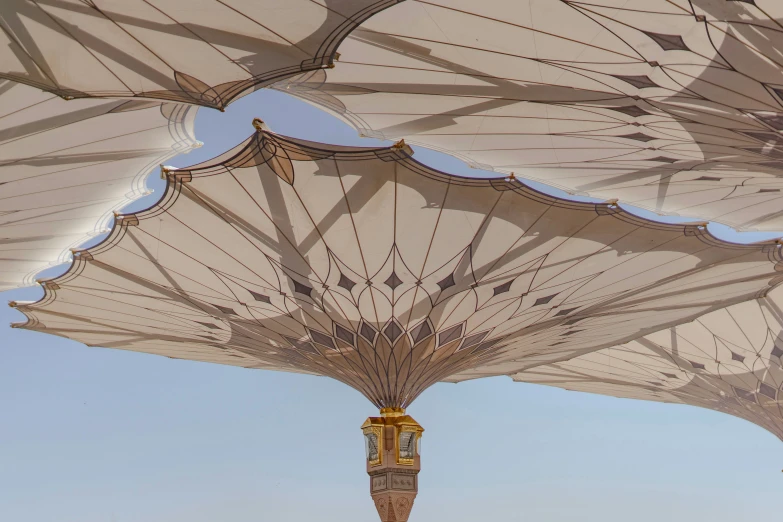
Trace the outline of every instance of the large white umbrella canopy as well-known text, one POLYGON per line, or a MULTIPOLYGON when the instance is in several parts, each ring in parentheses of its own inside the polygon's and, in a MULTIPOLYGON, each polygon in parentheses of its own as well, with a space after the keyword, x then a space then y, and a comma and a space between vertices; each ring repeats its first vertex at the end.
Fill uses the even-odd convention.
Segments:
POLYGON ((783 230, 783 138, 782 3, 777 0, 736 1, 716 0, 597 0, 592 2, 519 0, 409 0, 368 20, 340 46, 341 59, 333 70, 312 72, 276 86, 336 114, 366 136, 406 141, 454 154, 477 167, 514 173, 580 194, 612 198, 657 212, 718 221, 740 229, 783 230))
POLYGON ((196 108, 187 105, 139 100, 80 100, 68 101, 25 85, 0 79, 0 290, 32 284, 34 275, 47 266, 65 261, 70 257, 69 249, 100 233, 106 232, 113 219, 113 211, 146 194, 145 181, 147 174, 168 159, 199 144, 193 137, 193 125, 196 108))
POLYGON ((5 0, 0 5, 0 76, 28 84, 65 97, 116 97, 141 96, 222 108, 235 98, 251 89, 297 73, 329 66, 334 58, 335 49, 350 31, 377 12, 396 4, 397 0, 5 0))
POLYGON ((731 414, 757 424, 783 439, 783 411, 781 407, 783 379, 782 359, 783 351, 783 289, 777 287, 764 297, 709 313, 689 323, 666 329, 630 342, 553 364, 540 364, 535 360, 530 360, 528 369, 513 375, 514 380, 621 397, 695 405, 731 414))
POLYGON ((216 159, 187 169, 169 171, 166 195, 148 210, 119 218, 105 242, 76 254, 66 274, 44 283, 45 297, 35 304, 17 304, 29 319, 24 328, 70 337, 87 344, 246 367, 327 375, 354 387, 379 407, 405 407, 431 384, 471 369, 486 375, 514 374, 527 366, 529 358, 559 360, 633 339, 757 295, 777 283, 780 256, 778 244, 740 245, 719 241, 700 224, 675 225, 656 223, 629 214, 611 202, 601 204, 566 201, 537 192, 514 180, 461 178, 436 171, 415 161, 404 143, 387 148, 356 148, 317 144, 258 130, 250 139, 216 159))

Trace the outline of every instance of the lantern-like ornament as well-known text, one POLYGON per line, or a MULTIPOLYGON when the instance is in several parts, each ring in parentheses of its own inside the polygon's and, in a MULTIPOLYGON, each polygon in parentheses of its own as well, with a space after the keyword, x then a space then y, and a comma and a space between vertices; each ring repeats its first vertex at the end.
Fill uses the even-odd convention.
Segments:
POLYGON ((405 410, 400 408, 382 408, 380 417, 369 417, 361 427, 364 435, 367 461, 367 472, 370 477, 370 492, 382 522, 406 522, 418 491, 418 474, 420 470, 420 440, 424 430, 413 418, 405 414, 405 410))

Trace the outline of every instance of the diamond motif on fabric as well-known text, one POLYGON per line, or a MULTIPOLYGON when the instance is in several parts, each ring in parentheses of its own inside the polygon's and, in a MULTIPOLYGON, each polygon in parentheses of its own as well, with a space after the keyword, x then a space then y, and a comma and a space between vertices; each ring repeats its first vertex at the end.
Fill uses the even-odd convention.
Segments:
POLYGON ((477 334, 473 334, 465 338, 460 346, 457 351, 459 351, 470 348, 478 344, 486 338, 490 331, 485 331, 477 334))
POLYGON ((454 326, 447 329, 438 334, 438 349, 446 344, 459 338, 462 334, 463 324, 458 325, 454 326))
POLYGON ((437 283, 438 285, 441 289, 441 291, 443 291, 450 287, 455 285, 455 281, 453 276, 453 272, 452 274, 450 274, 445 278, 437 283))
POLYGON ((396 322, 392 320, 388 324, 384 329, 384 333, 389 340, 390 340, 393 345, 402 334, 404 332, 396 322))
POLYGON ((700 363, 697 363, 692 361, 688 361, 693 368, 696 369, 704 370, 705 369, 705 365, 700 363))
POLYGON ((414 328, 411 332, 411 337, 414 344, 418 344, 418 343, 432 335, 433 331, 429 323, 425 321, 414 328))
POLYGON ((377 333, 377 331, 368 324, 366 322, 362 321, 359 329, 359 333, 368 341, 372 344, 375 340, 377 333))
POLYGON ((680 161, 677 159, 675 159, 662 156, 656 156, 658 157, 644 159, 646 160, 644 161, 651 161, 671 164, 680 161))
POLYGON ((689 49, 680 35, 669 35, 642 31, 659 45, 662 49, 667 51, 672 50, 689 50, 689 49))
POLYGON ((255 292, 251 290, 248 290, 249 292, 253 297, 256 301, 264 302, 270 304, 271 304, 271 301, 269 297, 265 295, 255 292))
POLYGON ((499 294, 504 293, 509 291, 512 285, 513 281, 514 280, 510 280, 510 281, 498 286, 493 289, 493 296, 497 296, 499 294))
POLYGON ((635 105, 630 106, 618 107, 612 108, 612 110, 623 113, 632 117, 638 117, 647 115, 651 114, 635 105))
POLYGON ((314 342, 323 346, 336 350, 336 347, 332 338, 324 333, 308 328, 308 331, 311 337, 314 342))
POLYGON ((311 297, 312 288, 293 279, 294 287, 294 292, 302 294, 311 297))
POLYGON ((731 352, 732 354, 732 360, 738 361, 740 362, 744 362, 745 358, 745 357, 733 352, 731 352))
POLYGON ((617 137, 633 140, 636 141, 647 142, 658 139, 657 138, 641 133, 634 133, 632 134, 622 135, 617 137))
POLYGON ((547 304, 555 297, 558 295, 554 294, 546 297, 538 298, 535 302, 533 306, 537 306, 547 304))
POLYGON ((355 340, 353 332, 350 331, 339 324, 335 322, 335 336, 349 344, 353 345, 355 340))
POLYGON ((311 343, 307 340, 300 340, 285 336, 283 337, 295 348, 301 351, 316 354, 320 354, 311 343))
POLYGON ((235 311, 231 308, 226 307, 214 304, 211 305, 216 308, 225 314, 230 315, 237 315, 235 311))
POLYGON ((650 87, 655 87, 658 85, 647 76, 645 75, 630 76, 616 75, 612 75, 616 78, 630 84, 639 89, 650 87))
POLYGON ((388 278, 383 282, 393 290, 397 287, 403 283, 396 274, 395 272, 392 272, 388 278))
POLYGON ((764 383, 760 383, 758 392, 772 399, 776 399, 776 394, 777 390, 771 386, 764 383))
POLYGON ((339 286, 349 291, 357 284, 351 280, 341 273, 338 285, 339 286))

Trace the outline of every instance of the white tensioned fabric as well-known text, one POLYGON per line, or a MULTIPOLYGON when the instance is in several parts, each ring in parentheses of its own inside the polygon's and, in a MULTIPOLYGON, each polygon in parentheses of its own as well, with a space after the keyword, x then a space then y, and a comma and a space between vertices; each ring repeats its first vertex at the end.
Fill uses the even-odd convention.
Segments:
POLYGON ((662 224, 641 219, 613 205, 572 202, 544 195, 514 181, 461 178, 438 172, 415 161, 404 144, 377 149, 321 145, 259 131, 246 142, 212 161, 168 173, 168 188, 162 200, 148 210, 120 218, 104 243, 78 253, 67 273, 44 284, 45 296, 39 303, 17 305, 29 318, 24 328, 66 336, 88 344, 250 367, 328 375, 357 389, 379 407, 406 406, 431 384, 472 367, 491 374, 516 372, 536 353, 560 359, 623 342, 736 302, 756 297, 781 280, 779 244, 737 245, 716 240, 703 226, 662 224))
POLYGON ((0 290, 32 283, 35 273, 50 265, 65 261, 70 255, 69 249, 106 230, 113 219, 112 211, 145 194, 145 176, 162 162, 197 145, 192 133, 196 108, 186 105, 135 100, 83 100, 65 101, 51 94, 6 80, 0 80, 0 290))
POLYGON ((560 363, 537 366, 513 375, 514 380, 620 397, 687 404, 713 409, 743 418, 768 430, 783 440, 783 390, 783 373, 781 358, 783 354, 783 289, 777 287, 765 297, 712 312, 689 323, 663 330, 631 342, 591 353, 560 363))
POLYGON ((331 66, 336 47, 350 31, 372 15, 402 0, 3 0, 0 4, 0 76, 31 85, 67 98, 141 96, 221 108, 249 89, 301 72, 331 66))
POLYGON ((409 0, 370 19, 340 45, 341 58, 334 69, 299 76, 276 86, 336 114, 368 137, 398 139, 452 153, 477 167, 514 173, 580 194, 614 199, 655 211, 718 221, 740 229, 783 230, 783 69, 783 3, 778 0, 733 1, 719 0, 549 0, 409 0))

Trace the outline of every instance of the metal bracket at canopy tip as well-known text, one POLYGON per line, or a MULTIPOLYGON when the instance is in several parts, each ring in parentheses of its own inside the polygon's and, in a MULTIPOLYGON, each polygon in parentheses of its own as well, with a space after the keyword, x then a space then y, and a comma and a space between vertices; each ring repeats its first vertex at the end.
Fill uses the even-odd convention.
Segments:
POLYGON ((335 52, 334 55, 334 61, 339 61, 341 54, 339 52, 335 52))
POLYGON ((36 280, 36 283, 43 287, 45 287, 51 290, 56 290, 60 289, 59 285, 58 285, 51 280, 42 280, 38 279, 40 280, 36 280))
POLYGON ((414 153, 413 149, 405 143, 404 139, 400 139, 400 140, 392 145, 392 149, 401 151, 406 153, 407 155, 412 156, 414 153))
POLYGON ((261 119, 256 117, 252 120, 252 124, 256 131, 264 131, 269 132, 270 130, 267 124, 261 119))
POLYGON ((15 301, 9 301, 8 304, 8 306, 12 308, 16 308, 17 306, 17 302, 15 301))

